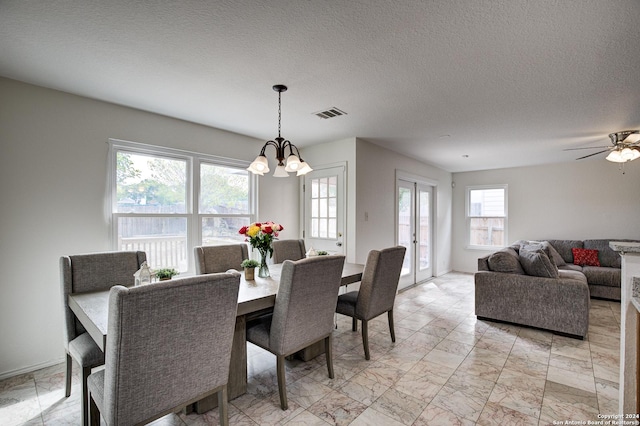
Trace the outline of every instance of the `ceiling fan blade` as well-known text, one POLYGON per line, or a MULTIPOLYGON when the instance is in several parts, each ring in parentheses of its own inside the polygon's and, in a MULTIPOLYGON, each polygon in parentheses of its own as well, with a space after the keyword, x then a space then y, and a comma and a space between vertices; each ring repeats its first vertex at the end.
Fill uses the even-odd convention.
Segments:
POLYGON ((579 160, 594 156, 605 152, 610 151, 610 149, 606 149, 598 152, 587 155, 582 157, 576 158, 576 160, 579 160))
POLYGON ((563 151, 579 150, 588 149, 598 149, 607 148, 611 148, 611 146, 597 146, 595 147, 589 147, 573 148, 563 149, 563 151))

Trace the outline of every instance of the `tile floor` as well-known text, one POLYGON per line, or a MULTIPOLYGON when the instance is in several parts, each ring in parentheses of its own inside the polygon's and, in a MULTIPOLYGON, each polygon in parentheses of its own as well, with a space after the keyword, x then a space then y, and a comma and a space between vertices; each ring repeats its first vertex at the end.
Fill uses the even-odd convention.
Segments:
MULTIPOLYGON (((249 392, 230 403, 230 425, 448 425, 546 425, 558 420, 597 420, 598 413, 612 414, 617 412, 620 312, 620 303, 592 299, 588 340, 581 341, 534 329, 477 320, 474 314, 473 275, 451 273, 399 294, 396 300, 395 316, 397 341, 391 344, 385 315, 370 323, 371 361, 364 360, 360 334, 351 332, 350 319, 340 315, 334 341, 335 380, 328 379, 323 355, 309 362, 293 361, 287 367, 289 409, 283 412, 279 406, 274 356, 249 344, 249 392)), ((0 425, 80 425, 79 376, 75 375, 71 397, 64 399, 64 366, 61 364, 0 382, 0 425)), ((217 409, 205 414, 170 415, 154 423, 163 425, 218 425, 217 409)))

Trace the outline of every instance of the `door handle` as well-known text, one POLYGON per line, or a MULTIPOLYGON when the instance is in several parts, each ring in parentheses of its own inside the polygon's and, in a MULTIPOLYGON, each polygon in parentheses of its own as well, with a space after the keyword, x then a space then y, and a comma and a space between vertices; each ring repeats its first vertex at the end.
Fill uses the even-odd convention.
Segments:
POLYGON ((342 243, 340 242, 336 242, 336 246, 341 247, 342 245, 342 243))

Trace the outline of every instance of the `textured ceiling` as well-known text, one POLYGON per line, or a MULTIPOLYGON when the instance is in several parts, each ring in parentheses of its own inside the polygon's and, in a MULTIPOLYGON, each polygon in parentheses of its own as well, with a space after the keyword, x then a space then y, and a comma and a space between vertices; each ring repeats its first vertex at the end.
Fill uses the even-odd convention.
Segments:
MULTIPOLYGON (((608 133, 640 126, 640 0, 458 0, 436 1, 333 0, 101 1, 0 0, 0 75, 18 80, 224 129, 266 140, 277 136, 277 95, 270 87, 281 82, 290 88, 283 96, 282 135, 300 147, 350 137, 358 137, 453 172, 570 161, 597 150, 563 151, 568 148, 608 145, 608 133), (324 120, 312 114, 332 106, 347 112, 345 116, 324 120)), ((603 154, 583 161, 605 161, 603 154)))

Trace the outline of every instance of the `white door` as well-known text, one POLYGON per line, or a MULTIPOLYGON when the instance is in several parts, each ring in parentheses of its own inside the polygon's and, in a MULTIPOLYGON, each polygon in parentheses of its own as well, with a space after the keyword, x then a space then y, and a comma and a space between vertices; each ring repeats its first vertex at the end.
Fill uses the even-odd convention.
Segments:
POLYGON ((311 248, 327 252, 331 254, 345 254, 344 238, 345 214, 345 166, 336 166, 331 168, 317 169, 305 175, 304 184, 304 238, 307 251, 311 248))
POLYGON ((407 248, 400 280, 399 289, 427 280, 433 276, 432 259, 432 245, 433 237, 432 232, 433 188, 427 185, 398 179, 397 184, 397 244, 407 248))

